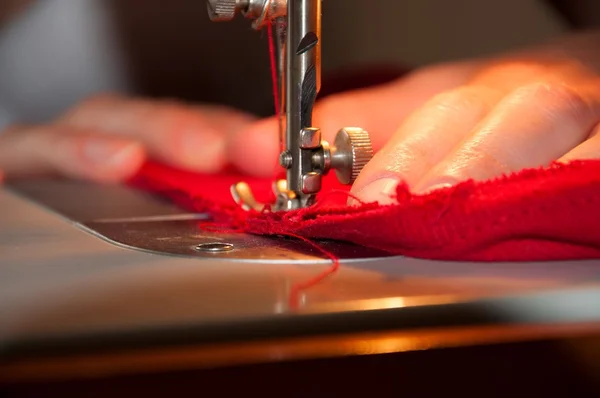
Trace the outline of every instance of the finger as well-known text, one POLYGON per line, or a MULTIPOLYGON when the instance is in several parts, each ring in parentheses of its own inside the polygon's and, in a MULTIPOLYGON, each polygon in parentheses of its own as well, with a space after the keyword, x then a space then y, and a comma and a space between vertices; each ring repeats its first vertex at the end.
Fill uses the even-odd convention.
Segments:
POLYGON ((390 141, 366 166, 353 186, 353 193, 362 200, 368 202, 390 203, 394 200, 392 196, 398 183, 402 181, 412 187, 452 150, 489 112, 501 97, 501 93, 485 87, 473 86, 464 86, 457 89, 438 95, 409 117, 390 141))
POLYGON ((592 132, 589 136, 589 138, 558 159, 558 162, 565 163, 576 160, 583 160, 600 159, 600 125, 596 125, 592 132))
POLYGON ((151 157, 185 169, 203 172, 217 172, 226 164, 226 145, 229 135, 248 124, 255 119, 247 114, 223 107, 211 106, 189 106, 172 102, 131 99, 114 96, 100 96, 87 101, 61 118, 59 124, 89 129, 132 139, 141 142, 146 148, 151 157))
MULTIPOLYGON (((357 126, 369 130, 374 150, 379 150, 393 134, 405 117, 433 96, 439 93, 461 85, 470 77, 478 64, 472 62, 439 66, 414 73, 406 78, 385 85, 334 95, 317 102, 314 111, 313 126, 320 128, 324 138, 330 142, 341 128, 349 126, 357 126)), ((251 174, 267 177, 273 175, 274 165, 279 153, 279 121, 275 118, 269 118, 253 124, 233 135, 228 150, 229 157, 241 169, 251 174)))
MULTIPOLYGON (((338 130, 346 126, 359 126, 370 132, 373 145, 375 150, 383 145, 391 130, 389 126, 397 125, 403 116, 402 108, 399 112, 391 112, 389 106, 397 97, 395 90, 390 87, 379 87, 375 89, 360 90, 330 97, 316 104, 314 111, 313 126, 320 127, 324 139, 331 143, 338 130)), ((279 135, 279 118, 274 117, 256 122, 247 129, 238 131, 231 142, 228 151, 228 155, 232 162, 241 169, 250 174, 267 177, 272 176, 280 148, 279 135)))
MULTIPOLYGON (((389 203, 395 201, 392 196, 399 181, 405 181, 415 190, 423 190, 417 185, 433 167, 440 162, 474 129, 476 125, 502 97, 519 87, 541 79, 554 80, 557 72, 551 73, 548 68, 538 64, 506 60, 501 62, 492 62, 475 72, 467 87, 463 87, 450 93, 441 95, 422 110, 414 113, 388 145, 370 163, 361 174, 354 187, 355 195, 365 201, 377 201, 381 203, 389 203), (448 114, 436 108, 448 109, 448 114)), ((579 72, 566 74, 570 76, 579 76, 579 72)))
POLYGON ((132 140, 106 136, 75 128, 63 126, 42 126, 38 127, 15 127, 11 128, 0 136, 0 169, 7 178, 16 178, 52 174, 58 174, 74 178, 88 179, 98 182, 116 182, 125 180, 133 175, 143 163, 145 155, 142 145, 132 140))
POLYGON ((449 186, 468 179, 483 180, 525 168, 543 166, 559 158, 584 140, 600 117, 600 107, 597 97, 590 94, 593 90, 579 89, 556 83, 537 83, 522 87, 504 98, 463 143, 421 180, 416 188, 416 192, 425 192, 440 186, 449 186))

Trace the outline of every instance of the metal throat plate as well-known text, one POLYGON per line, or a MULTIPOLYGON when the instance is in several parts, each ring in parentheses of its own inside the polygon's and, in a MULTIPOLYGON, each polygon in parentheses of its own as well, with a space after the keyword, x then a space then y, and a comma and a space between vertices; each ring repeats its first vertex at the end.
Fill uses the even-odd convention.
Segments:
MULTIPOLYGON (((112 243, 123 247, 157 254, 230 260, 257 261, 326 261, 322 252, 310 244, 283 237, 266 237, 239 233, 219 232, 203 227, 211 219, 208 214, 189 213, 162 198, 123 186, 93 184, 84 182, 53 179, 14 182, 10 186, 11 190, 59 214, 84 230, 112 243)), ((343 260, 388 257, 388 253, 347 243, 321 240, 319 246, 343 260)))

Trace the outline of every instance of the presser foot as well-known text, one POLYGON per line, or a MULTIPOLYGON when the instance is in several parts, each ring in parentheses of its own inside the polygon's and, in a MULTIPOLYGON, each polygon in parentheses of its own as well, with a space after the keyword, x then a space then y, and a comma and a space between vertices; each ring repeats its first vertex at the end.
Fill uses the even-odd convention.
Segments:
MULTIPOLYGON (((373 151, 368 132, 360 128, 354 127, 349 127, 339 130, 332 145, 321 139, 320 128, 306 128, 301 131, 300 136, 299 152, 295 152, 296 156, 288 149, 280 154, 280 165, 288 171, 288 179, 292 176, 296 176, 297 180, 279 180, 273 183, 273 189, 276 199, 275 203, 270 205, 271 209, 277 211, 287 211, 311 206, 315 203, 317 194, 321 191, 322 179, 330 170, 334 170, 337 178, 341 184, 350 185, 354 182, 364 167, 373 156, 373 151), (288 189, 295 186, 297 189, 288 189)), ((246 210, 263 211, 267 205, 256 200, 249 185, 243 181, 231 186, 231 193, 236 203, 246 210)))
POLYGON ((284 180, 276 180, 272 186, 276 199, 275 204, 268 204, 262 203, 256 200, 249 185, 243 181, 232 185, 230 190, 235 202, 247 211, 253 210, 260 212, 264 210, 267 206, 276 211, 287 211, 309 206, 314 204, 315 196, 313 195, 306 197, 300 197, 293 192, 287 189, 287 182, 284 180))

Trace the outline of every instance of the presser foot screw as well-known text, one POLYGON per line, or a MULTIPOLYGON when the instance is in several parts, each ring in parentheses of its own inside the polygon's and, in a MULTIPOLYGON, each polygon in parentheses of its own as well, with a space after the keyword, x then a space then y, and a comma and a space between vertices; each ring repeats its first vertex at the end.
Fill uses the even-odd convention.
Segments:
POLYGON ((371 160, 374 155, 370 138, 368 132, 362 128, 352 127, 348 127, 340 130, 336 136, 334 143, 335 150, 333 151, 331 160, 332 166, 336 171, 337 179, 343 184, 350 184, 354 182, 367 163, 371 160))
POLYGON ((352 127, 348 127, 340 130, 335 137, 334 144, 330 146, 325 140, 322 143, 323 152, 314 154, 312 160, 314 164, 321 167, 326 174, 331 169, 335 170, 338 181, 345 185, 352 184, 356 179, 364 167, 372 158, 374 153, 368 132, 360 128, 352 127))

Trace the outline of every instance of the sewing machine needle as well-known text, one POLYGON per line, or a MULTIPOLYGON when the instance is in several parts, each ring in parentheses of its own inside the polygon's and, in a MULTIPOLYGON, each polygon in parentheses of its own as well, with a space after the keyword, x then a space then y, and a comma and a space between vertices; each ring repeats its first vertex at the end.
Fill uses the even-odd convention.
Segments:
POLYGON ((284 84, 285 78, 284 74, 286 61, 285 58, 285 47, 287 27, 287 17, 279 17, 275 19, 275 40, 277 55, 277 72, 278 80, 277 82, 279 94, 278 114, 279 122, 279 142, 281 151, 285 149, 285 123, 284 119, 285 109, 285 86, 284 84))

